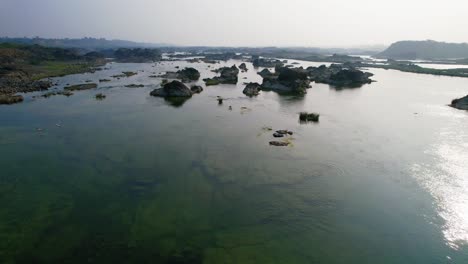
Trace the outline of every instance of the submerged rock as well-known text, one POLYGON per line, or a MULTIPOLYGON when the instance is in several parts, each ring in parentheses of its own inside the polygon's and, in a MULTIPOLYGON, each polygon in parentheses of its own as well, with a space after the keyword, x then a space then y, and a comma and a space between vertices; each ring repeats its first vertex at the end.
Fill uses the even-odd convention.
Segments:
POLYGON ((93 89, 97 88, 97 84, 95 83, 87 83, 85 84, 81 84, 69 86, 65 87, 64 90, 73 91, 79 91, 93 89))
POLYGON ((284 134, 276 132, 276 133, 273 134, 273 137, 277 138, 284 137, 284 134))
POLYGON ((248 96, 254 96, 258 95, 261 88, 261 86, 260 84, 251 82, 252 83, 247 84, 247 85, 243 91, 243 93, 247 95, 248 96))
POLYGON ((201 93, 203 90, 204 89, 200 86, 198 85, 194 85, 189 89, 193 92, 191 93, 201 93))
POLYGON ((272 146, 288 146, 290 143, 289 142, 277 141, 271 141, 268 143, 272 146))
POLYGON ((142 84, 131 84, 129 85, 125 85, 125 87, 130 88, 141 88, 146 86, 142 84))
POLYGON ((106 95, 102 94, 103 93, 99 93, 95 95, 95 98, 98 100, 102 100, 106 98, 106 95))
POLYGON ((468 110, 468 95, 462 98, 452 100, 451 105, 449 106, 451 106, 458 109, 463 110, 468 110))
POLYGON ((163 87, 163 88, 156 89, 151 92, 150 95, 154 96, 163 97, 190 97, 192 96, 192 92, 186 85, 179 81, 171 81, 173 82, 166 83, 163 87))
POLYGON ((108 79, 100 79, 99 82, 109 82, 112 80, 108 79))
POLYGON ((0 104, 13 104, 21 102, 24 100, 23 96, 19 95, 7 94, 0 94, 0 104))

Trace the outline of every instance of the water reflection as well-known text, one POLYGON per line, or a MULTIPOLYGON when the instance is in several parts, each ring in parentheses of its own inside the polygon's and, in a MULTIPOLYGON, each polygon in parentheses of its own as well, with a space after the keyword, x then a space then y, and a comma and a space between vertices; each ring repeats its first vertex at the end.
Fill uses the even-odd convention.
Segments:
POLYGON ((453 248, 457 249, 468 244, 468 172, 466 169, 466 164, 468 160, 468 135, 455 132, 450 128, 445 128, 439 135, 439 142, 429 149, 426 154, 433 156, 433 160, 434 164, 429 163, 425 164, 415 164, 412 169, 414 174, 421 182, 434 198, 435 206, 439 214, 445 222, 443 225, 442 230, 448 244, 453 248))

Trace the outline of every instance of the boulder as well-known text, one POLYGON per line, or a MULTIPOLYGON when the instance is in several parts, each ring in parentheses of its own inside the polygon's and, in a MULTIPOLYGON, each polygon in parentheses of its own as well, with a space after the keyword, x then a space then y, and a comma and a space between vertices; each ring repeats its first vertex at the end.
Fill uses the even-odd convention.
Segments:
POLYGON ((451 106, 458 109, 463 110, 468 110, 468 95, 462 98, 452 100, 451 105, 449 106, 451 106))
POLYGON ((193 85, 190 90, 191 90, 192 93, 200 93, 204 90, 203 89, 201 86, 197 85, 193 85))
POLYGON ((244 72, 248 71, 248 69, 245 63, 241 63, 239 66, 239 69, 243 71, 244 72))
POLYGON ((272 146, 288 146, 290 143, 289 142, 277 141, 271 141, 268 143, 272 146))
POLYGON ((261 86, 260 84, 251 82, 252 83, 247 84, 244 90, 243 89, 243 93, 247 95, 248 96, 254 96, 258 95, 261 88, 261 86))
POLYGON ((154 96, 163 97, 190 97, 192 96, 192 92, 186 85, 179 81, 171 81, 173 82, 166 83, 163 87, 163 88, 156 89, 151 92, 150 95, 154 96))

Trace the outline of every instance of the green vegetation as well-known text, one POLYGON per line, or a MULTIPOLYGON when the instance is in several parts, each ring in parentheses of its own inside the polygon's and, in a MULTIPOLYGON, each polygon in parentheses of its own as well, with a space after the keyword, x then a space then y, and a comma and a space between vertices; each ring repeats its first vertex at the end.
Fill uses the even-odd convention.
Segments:
POLYGON ((77 61, 47 61, 37 65, 30 65, 27 67, 29 72, 32 74, 31 77, 33 80, 39 80, 44 78, 62 76, 73 74, 88 72, 97 65, 93 62, 81 61, 83 62, 77 61))

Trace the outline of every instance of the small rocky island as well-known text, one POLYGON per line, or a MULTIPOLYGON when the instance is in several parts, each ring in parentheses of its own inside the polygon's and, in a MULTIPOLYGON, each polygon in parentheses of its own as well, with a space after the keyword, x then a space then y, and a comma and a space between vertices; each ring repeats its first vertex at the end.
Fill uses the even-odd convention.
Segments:
POLYGON ((451 106, 457 109, 464 110, 468 110, 468 95, 462 98, 452 100, 450 107, 451 106))
POLYGON ((205 82, 207 86, 213 85, 224 84, 237 84, 238 80, 239 68, 238 69, 236 65, 231 66, 233 67, 223 67, 217 70, 214 71, 221 74, 219 76, 212 78, 208 78, 204 79, 205 82))
POLYGON ((167 72, 157 77, 160 77, 170 79, 178 79, 185 83, 199 80, 200 76, 200 72, 196 69, 191 67, 187 67, 183 69, 176 72, 167 72))
POLYGON ((324 65, 317 67, 308 67, 306 70, 311 80, 317 83, 323 83, 331 85, 337 87, 342 88, 351 87, 359 87, 365 84, 369 84, 373 81, 369 78, 373 76, 373 74, 368 72, 364 72, 353 67, 348 67, 344 65, 340 64, 331 64, 328 68, 324 65))
POLYGON ((192 97, 193 94, 200 93, 204 90, 203 89, 202 87, 198 85, 194 85, 190 88, 188 88, 184 83, 175 80, 175 81, 164 83, 162 88, 159 88, 154 90, 149 94, 152 96, 169 98, 174 97, 188 98, 192 97))

